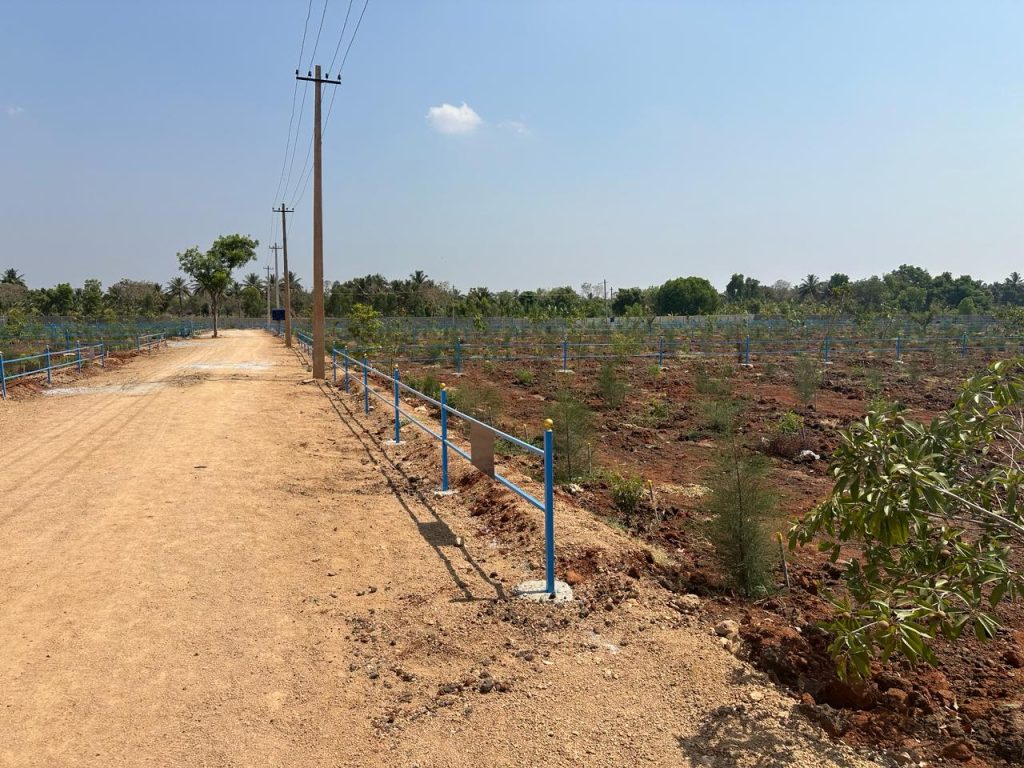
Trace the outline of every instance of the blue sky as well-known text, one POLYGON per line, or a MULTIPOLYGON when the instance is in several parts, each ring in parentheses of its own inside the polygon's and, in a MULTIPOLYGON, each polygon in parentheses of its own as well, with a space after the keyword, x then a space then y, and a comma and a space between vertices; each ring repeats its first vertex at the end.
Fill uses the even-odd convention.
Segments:
MULTIPOLYGON (((704 275, 721 288, 734 271, 769 281, 840 271, 859 277, 909 263, 995 280, 1024 267, 1024 45, 1024 3, 755 1, 370 0, 325 135, 325 275, 338 280, 376 271, 397 278, 417 269, 461 287, 526 288, 608 280, 610 287, 654 284, 679 275, 704 275)), ((261 240, 261 269, 277 232, 271 209, 281 172, 307 0, 131 2, 0 1, 4 44, 0 48, 0 268, 17 267, 33 286, 98 277, 106 284, 126 276, 163 282, 177 273, 175 252, 229 232, 249 233, 261 240)), ((284 194, 298 208, 288 224, 292 265, 308 285, 311 270, 311 190, 284 194)), ((326 67, 338 41, 348 1, 329 0, 317 57, 326 67)), ((306 104, 290 187, 295 187, 309 141, 312 98, 306 104)), ((302 68, 307 68, 324 0, 314 0, 302 68)), ((363 1, 354 0, 349 35, 363 1)))

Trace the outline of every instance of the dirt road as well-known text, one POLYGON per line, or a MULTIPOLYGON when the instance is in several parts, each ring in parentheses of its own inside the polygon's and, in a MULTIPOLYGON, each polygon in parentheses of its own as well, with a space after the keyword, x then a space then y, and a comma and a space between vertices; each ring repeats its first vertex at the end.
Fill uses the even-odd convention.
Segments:
MULTIPOLYGON (((432 448, 425 440, 392 449, 381 446, 382 416, 365 418, 342 396, 310 383, 296 355, 262 332, 228 331, 223 338, 186 342, 78 382, 56 382, 53 391, 0 405, 0 766, 397 766, 868 765, 867 759, 832 744, 718 643, 705 620, 667 609, 655 585, 637 584, 628 598, 600 612, 502 601, 509 587, 529 574, 532 565, 507 534, 488 531, 467 496, 436 501, 420 490, 436 480, 416 468, 432 448)), ((623 535, 566 511, 562 521, 565 547, 623 547, 623 535)))

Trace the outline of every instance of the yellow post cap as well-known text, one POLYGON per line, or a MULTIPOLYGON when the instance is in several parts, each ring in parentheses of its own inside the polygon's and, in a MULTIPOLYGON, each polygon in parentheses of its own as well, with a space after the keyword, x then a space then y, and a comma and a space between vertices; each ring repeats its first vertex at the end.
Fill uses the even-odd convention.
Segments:
POLYGON ((553 429, 553 427, 554 423, 552 419, 549 418, 544 420, 545 429, 549 430, 553 429))
POLYGON ((445 383, 441 383, 440 385, 440 389, 443 391, 446 390, 447 387, 445 383))

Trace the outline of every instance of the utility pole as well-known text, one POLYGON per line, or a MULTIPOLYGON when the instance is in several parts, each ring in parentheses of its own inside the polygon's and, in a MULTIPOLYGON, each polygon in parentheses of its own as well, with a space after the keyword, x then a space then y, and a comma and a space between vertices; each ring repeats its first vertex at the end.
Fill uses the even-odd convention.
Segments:
POLYGON ((281 250, 281 246, 276 243, 269 248, 273 250, 275 255, 274 270, 275 300, 275 307, 280 307, 280 285, 278 269, 278 251, 281 250))
POLYGON ((325 330, 323 276, 323 233, 322 210, 322 123, 321 118, 322 84, 336 85, 340 83, 340 74, 333 81, 328 73, 326 78, 321 78, 321 66, 316 64, 315 73, 308 73, 308 77, 301 77, 296 70, 296 80, 313 82, 315 86, 313 140, 313 302, 312 318, 313 356, 313 378, 320 380, 325 379, 325 330))
POLYGON ((273 209, 276 212, 280 212, 282 217, 282 237, 283 265, 285 276, 285 286, 284 319, 285 339, 286 347, 292 347, 291 318, 290 282, 288 260, 287 242, 286 221, 286 214, 294 212, 294 208, 288 209, 282 201, 281 207, 273 209))
POLYGON ((268 329, 271 323, 271 315, 270 292, 270 267, 268 264, 266 267, 267 274, 266 283, 266 293, 267 313, 266 318, 268 329))

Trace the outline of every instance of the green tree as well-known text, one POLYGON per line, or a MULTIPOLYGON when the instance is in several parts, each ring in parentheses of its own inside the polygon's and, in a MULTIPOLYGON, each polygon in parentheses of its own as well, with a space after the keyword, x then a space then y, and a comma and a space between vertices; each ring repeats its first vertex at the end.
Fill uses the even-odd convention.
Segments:
POLYGON ((0 283, 27 287, 23 275, 13 268, 8 268, 0 278, 0 283))
POLYGON ((815 542, 836 561, 844 547, 855 546, 859 552, 845 563, 845 593, 830 596, 837 615, 823 625, 834 636, 830 648, 842 677, 866 677, 874 657, 903 656, 912 663, 937 661, 931 644, 940 635, 954 641, 969 627, 979 639, 991 637, 999 625, 993 611, 1002 600, 1016 598, 1024 587, 1024 576, 1010 556, 1013 547, 1024 545, 1024 507, 1019 500, 1024 471, 1018 449, 1024 442, 1024 361, 994 362, 985 373, 968 380, 952 408, 926 425, 907 419, 894 409, 875 412, 843 433, 833 459, 834 487, 828 499, 790 529, 790 546, 815 542))
POLYGON ((104 308, 102 284, 99 280, 93 279, 86 279, 82 288, 79 292, 79 307, 82 314, 88 318, 98 318, 101 314, 104 308))
POLYGON ((555 400, 545 411, 545 416, 554 422, 553 432, 555 461, 554 472, 556 480, 563 483, 570 483, 584 476, 588 467, 585 466, 593 429, 593 418, 590 409, 568 389, 563 389, 556 393, 555 400))
POLYGON ((255 259, 258 241, 246 236, 236 234, 219 237, 207 252, 203 253, 195 246, 178 255, 179 264, 182 270, 193 279, 197 287, 206 293, 210 298, 213 321, 214 338, 218 337, 218 309, 225 292, 232 284, 231 274, 234 270, 255 259))
POLYGON ((170 280, 167 285, 166 295, 169 300, 177 300, 179 312, 179 316, 183 316, 183 308, 184 300, 190 297, 191 293, 187 281, 181 277, 175 277, 170 280))
POLYGON ((383 324, 380 319, 380 313, 371 306, 356 302, 348 314, 348 332, 356 345, 355 353, 360 356, 367 356, 380 346, 383 324))
POLYGON ((821 282, 817 275, 812 273, 807 275, 798 287, 798 293, 801 300, 805 300, 809 299, 815 301, 821 298, 824 290, 821 282))
POLYGON ((655 306, 658 314, 670 315, 700 315, 713 313, 721 304, 721 297, 709 281, 703 278, 691 277, 672 279, 663 284, 657 291, 655 306))
POLYGON ((772 585, 772 569, 776 560, 771 537, 771 524, 777 515, 777 498, 768 488, 765 480, 769 465, 764 456, 747 452, 740 446, 735 435, 731 435, 715 466, 708 472, 707 483, 711 489, 709 535, 715 550, 715 555, 731 586, 747 597, 766 593, 772 585))

